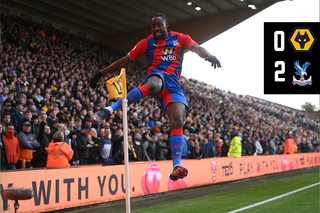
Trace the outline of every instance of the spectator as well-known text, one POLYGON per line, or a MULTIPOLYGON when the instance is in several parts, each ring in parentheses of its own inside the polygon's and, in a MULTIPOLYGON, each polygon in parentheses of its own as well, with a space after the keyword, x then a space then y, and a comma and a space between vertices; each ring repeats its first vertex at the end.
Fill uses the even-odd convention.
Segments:
POLYGON ((242 153, 242 147, 241 140, 236 131, 237 130, 233 130, 231 134, 232 139, 231 140, 230 146, 228 152, 228 157, 240 158, 242 153))
POLYGON ((242 156, 248 156, 249 146, 250 146, 248 142, 247 143, 247 139, 242 139, 242 156))
POLYGON ((20 148, 18 139, 14 136, 14 125, 11 123, 9 123, 6 128, 6 130, 3 134, 1 138, 5 151, 6 152, 5 155, 7 158, 7 162, 1 165, 4 166, 1 170, 17 169, 16 168, 15 164, 16 164, 20 155, 20 148))
POLYGON ((283 154, 283 147, 284 146, 280 145, 277 147, 276 154, 283 154))
POLYGON ((16 112, 14 113, 15 119, 12 120, 14 120, 14 124, 13 122, 15 129, 18 129, 18 126, 21 121, 23 118, 23 114, 22 112, 23 108, 23 104, 21 102, 17 101, 15 105, 16 112))
POLYGON ((1 170, 5 170, 6 168, 7 163, 8 165, 8 160, 6 155, 6 151, 2 140, 2 124, 0 124, 0 144, 1 154, 0 152, 1 156, 1 170))
POLYGON ((60 121, 58 124, 58 129, 57 127, 58 131, 59 131, 63 132, 64 136, 64 141, 62 142, 68 142, 68 137, 69 131, 67 131, 67 129, 65 121, 60 121))
POLYGON ((220 148, 221 149, 221 146, 222 140, 217 136, 215 140, 212 140, 212 138, 210 134, 209 136, 208 143, 212 144, 213 150, 213 156, 211 157, 219 157, 220 155, 219 150, 220 148), (220 147, 219 149, 219 144, 220 146, 220 147))
POLYGON ((190 148, 189 152, 190 154, 189 153, 188 159, 198 159, 200 160, 203 156, 203 151, 201 147, 200 147, 198 142, 195 142, 194 146, 190 148))
POLYGON ((269 139, 268 144, 268 153, 271 155, 275 155, 276 153, 276 147, 275 143, 273 139, 269 139))
POLYGON ((103 127, 100 131, 100 138, 98 142, 98 150, 100 157, 102 160, 103 161, 106 159, 110 159, 113 157, 112 154, 113 153, 112 150, 111 133, 111 130, 109 129, 104 129, 103 127))
POLYGON ((205 138, 203 139, 202 140, 200 146, 202 148, 203 152, 203 158, 207 158, 216 157, 218 156, 214 156, 214 149, 212 144, 208 142, 208 140, 209 139, 205 138))
POLYGON ((54 135, 55 132, 58 131, 59 124, 59 120, 56 119, 52 121, 52 126, 50 127, 51 135, 54 135))
POLYGON ((51 129, 52 127, 54 119, 55 121, 56 119, 56 114, 55 110, 51 109, 48 109, 47 114, 48 115, 47 120, 48 124, 50 127, 51 129))
POLYGON ((113 133, 111 139, 113 146, 113 151, 112 155, 114 156, 119 150, 122 154, 123 152, 123 133, 121 129, 119 128, 117 128, 114 133, 114 135, 113 133))
POLYGON ((161 132, 158 136, 157 134, 158 139, 156 143, 157 147, 156 148, 156 160, 162 161, 160 160, 166 160, 166 156, 167 156, 168 149, 171 149, 171 147, 166 145, 166 141, 165 143, 163 139, 164 138, 162 133, 161 132))
POLYGON ((2 124, 1 122, 2 128, 2 134, 5 130, 5 129, 10 122, 10 120, 11 116, 9 112, 5 112, 2 117, 2 124))
POLYGON ((1 109, 4 105, 4 101, 7 99, 9 91, 8 87, 3 87, 2 92, 0 99, 1 109))
POLYGON ((45 135, 47 136, 49 143, 52 139, 53 134, 51 134, 51 128, 47 125, 45 125, 45 135))
POLYGON ((39 119, 38 115, 33 115, 31 120, 33 121, 32 130, 33 128, 33 133, 35 136, 36 140, 38 140, 40 128, 39 119))
POLYGON ((286 139, 284 151, 284 154, 294 154, 294 146, 295 146, 294 144, 295 142, 293 138, 291 138, 291 137, 288 133, 285 135, 286 139))
MULTIPOLYGON (((168 132, 164 132, 163 135, 163 140, 166 144, 167 147, 172 147, 170 145, 170 138, 168 132)), ((166 160, 171 160, 172 155, 171 154, 171 148, 170 149, 169 148, 166 156, 166 160)))
POLYGON ((32 168, 46 167, 47 163, 47 154, 46 147, 48 147, 50 142, 51 137, 50 135, 50 127, 46 124, 47 115, 44 115, 42 120, 40 124, 38 141, 40 145, 39 148, 36 148, 34 154, 33 153, 33 158, 31 162, 31 165, 34 167, 32 168), (49 130, 47 130, 46 132, 46 128, 49 128, 49 130))
POLYGON ((131 150, 135 150, 136 156, 136 158, 133 158, 133 161, 144 161, 146 157, 145 154, 146 153, 142 145, 142 144, 141 140, 140 142, 141 136, 140 132, 135 132, 134 135, 133 141, 132 145, 133 143, 133 149, 131 150))
POLYGON ((222 157, 227 157, 227 155, 229 151, 229 141, 227 137, 226 139, 225 137, 224 142, 222 146, 221 158, 222 157))
POLYGON ((308 152, 311 153, 315 152, 313 147, 310 143, 308 146, 308 152))
MULTIPOLYGON (((193 148, 196 141, 193 133, 192 132, 189 136, 189 138, 187 141, 186 139, 187 149, 190 150, 192 146, 193 148)), ((187 133, 188 135, 188 132, 187 133)))
POLYGON ((71 119, 70 118, 67 122, 67 129, 70 133, 73 129, 74 131, 74 121, 71 119))
POLYGON ((129 154, 128 152, 129 156, 129 161, 132 162, 137 161, 137 155, 135 150, 133 146, 133 141, 132 136, 128 135, 128 148, 129 154))
POLYGON ((33 152, 35 149, 40 147, 40 143, 39 142, 35 140, 35 136, 34 135, 30 133, 31 129, 31 123, 27 121, 23 122, 22 131, 17 134, 17 137, 19 141, 20 149, 20 155, 17 163, 16 166, 17 169, 21 169, 23 161, 25 160, 26 164, 26 168, 30 168, 31 166, 31 161, 33 157, 33 152))
POLYGON ((300 149, 301 153, 307 153, 309 151, 309 147, 305 138, 303 138, 301 143, 300 144, 300 149))
MULTIPOLYGON (((189 154, 189 152, 187 148, 187 144, 185 140, 184 139, 182 143, 183 147, 182 150, 181 159, 187 159, 189 154)), ((171 152, 171 157, 170 157, 172 160, 172 151, 170 148, 171 152)), ((170 139, 170 144, 171 142, 171 137, 170 139)))
POLYGON ((1 112, 1 118, 6 112, 9 113, 10 113, 11 110, 13 106, 11 105, 13 105, 13 101, 9 99, 6 99, 3 104, 1 112))
POLYGON ((260 140, 261 140, 259 136, 256 138, 255 144, 256 152, 255 151, 254 155, 262 155, 263 153, 263 149, 261 145, 260 140))
POLYGON ((99 162, 99 155, 96 145, 99 145, 97 144, 92 140, 94 138, 90 135, 92 134, 88 134, 86 137, 88 145, 93 145, 89 147, 88 146, 89 152, 88 164, 98 164, 99 162))
POLYGON ((74 166, 79 166, 79 162, 78 147, 77 136, 77 132, 75 130, 71 130, 68 136, 69 138, 68 143, 70 147, 71 147, 74 152, 74 154, 72 158, 69 163, 74 166))
POLYGON ((48 153, 47 166, 47 167, 52 168, 63 168, 70 167, 69 161, 71 160, 74 154, 73 150, 72 149, 68 144, 69 143, 64 142, 64 133, 61 131, 57 131, 53 136, 53 140, 46 149, 48 153))
POLYGON ((17 131, 18 133, 22 131, 23 126, 25 122, 29 122, 31 125, 30 134, 33 134, 33 128, 32 113, 30 110, 28 110, 24 112, 24 118, 20 121, 18 125, 18 129, 17 131))
POLYGON ((248 144, 247 147, 248 145, 247 154, 250 156, 255 155, 256 151, 256 147, 255 144, 251 138, 252 137, 248 137, 247 140, 248 140, 248 144))
POLYGON ((81 119, 77 117, 75 120, 74 130, 78 131, 76 132, 81 132, 82 130, 82 120, 81 119))
POLYGON ((149 161, 154 161, 156 160, 157 148, 157 141, 158 139, 156 135, 152 135, 150 141, 148 140, 143 143, 143 149, 146 150, 146 160, 149 161))
POLYGON ((266 138, 265 136, 262 136, 262 139, 260 141, 261 147, 262 145, 263 153, 264 155, 268 155, 268 150, 266 138))
POLYGON ((93 145, 87 143, 87 136, 90 132, 90 127, 86 125, 85 125, 81 131, 77 131, 78 152, 79 158, 79 164, 82 165, 87 165, 89 156, 89 149, 93 147, 93 145))

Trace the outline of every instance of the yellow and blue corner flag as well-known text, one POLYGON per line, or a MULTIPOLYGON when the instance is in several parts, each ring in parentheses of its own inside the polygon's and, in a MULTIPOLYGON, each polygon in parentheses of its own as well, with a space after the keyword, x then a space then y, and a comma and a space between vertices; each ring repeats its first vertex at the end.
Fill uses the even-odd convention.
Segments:
POLYGON ((123 98, 127 96, 126 81, 126 75, 124 67, 123 69, 122 67, 120 75, 111 79, 109 79, 106 83, 110 97, 110 99, 119 97, 123 97, 123 98))

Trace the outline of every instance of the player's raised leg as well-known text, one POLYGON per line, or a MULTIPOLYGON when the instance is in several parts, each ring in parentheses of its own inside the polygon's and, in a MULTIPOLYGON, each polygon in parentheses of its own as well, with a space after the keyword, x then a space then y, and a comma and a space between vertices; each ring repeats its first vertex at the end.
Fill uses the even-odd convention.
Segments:
MULTIPOLYGON (((95 113, 91 116, 91 121, 94 123, 98 123, 107 118, 115 111, 121 108, 122 108, 122 98, 110 106, 100 110, 95 113)), ((142 85, 137 88, 134 89, 127 94, 128 105, 129 105, 143 98, 144 97, 149 95, 149 90, 146 85, 142 85)))
MULTIPOLYGON (((156 76, 152 76, 147 80, 146 84, 138 87, 134 89, 127 94, 128 105, 129 105, 137 101, 138 101, 144 97, 148 96, 150 94, 156 94, 161 93, 162 83, 162 79, 156 76)), ((115 111, 121 108, 122 108, 122 99, 119 99, 119 100, 110 106, 100 110, 95 113, 91 116, 91 121, 96 124, 107 118, 115 111)))

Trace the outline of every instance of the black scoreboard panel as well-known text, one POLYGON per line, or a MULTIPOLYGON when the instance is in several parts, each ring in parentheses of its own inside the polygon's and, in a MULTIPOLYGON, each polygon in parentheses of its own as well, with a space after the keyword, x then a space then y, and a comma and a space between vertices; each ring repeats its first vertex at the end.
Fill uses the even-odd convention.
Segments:
POLYGON ((320 22, 299 22, 295 23, 291 22, 282 23, 276 22, 278 23, 264 23, 264 94, 320 94, 320 22))

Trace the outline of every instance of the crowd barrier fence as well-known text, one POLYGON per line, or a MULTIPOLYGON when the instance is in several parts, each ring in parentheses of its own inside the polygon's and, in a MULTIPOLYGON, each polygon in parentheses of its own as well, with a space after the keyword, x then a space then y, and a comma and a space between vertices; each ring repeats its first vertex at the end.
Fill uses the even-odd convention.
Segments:
MULTIPOLYGON (((32 169, 1 172, 1 212, 14 212, 14 202, 6 199, 3 194, 3 190, 9 187, 17 187, 30 188, 34 190, 34 199, 23 201, 19 201, 20 205, 19 212, 39 212, 63 209, 118 200, 126 197, 124 165, 110 166, 93 165, 89 166, 83 166, 60 169, 32 169)), ((269 174, 282 172, 316 166, 319 166, 319 153, 303 153, 305 154, 281 155, 251 156, 246 156, 239 158, 224 157, 196 160, 182 160, 182 165, 188 168, 190 174, 184 179, 173 182, 168 178, 172 170, 172 161, 141 162, 137 163, 130 163, 130 196, 134 197, 180 189, 231 181, 269 174)))

